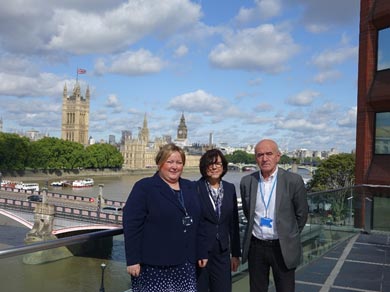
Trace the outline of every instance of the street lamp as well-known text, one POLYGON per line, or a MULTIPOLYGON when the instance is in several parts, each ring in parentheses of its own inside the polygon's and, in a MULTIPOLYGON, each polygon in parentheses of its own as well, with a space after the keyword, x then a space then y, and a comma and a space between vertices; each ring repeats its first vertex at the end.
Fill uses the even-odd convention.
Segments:
POLYGON ((101 267, 102 274, 101 275, 101 284, 99 292, 105 292, 104 283, 104 271, 106 267, 106 264, 104 263, 102 263, 100 267, 101 267))

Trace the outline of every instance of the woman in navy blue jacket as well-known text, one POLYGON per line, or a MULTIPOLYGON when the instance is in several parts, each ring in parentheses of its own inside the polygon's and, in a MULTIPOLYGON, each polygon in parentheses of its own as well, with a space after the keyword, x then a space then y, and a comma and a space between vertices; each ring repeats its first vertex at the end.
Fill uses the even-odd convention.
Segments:
POLYGON ((203 218, 205 221, 205 230, 207 234, 208 262, 206 267, 202 268, 198 268, 198 292, 228 292, 232 290, 231 271, 236 271, 240 262, 239 257, 241 256, 238 213, 236 190, 234 185, 222 179, 227 171, 227 161, 222 152, 217 149, 210 149, 201 157, 199 167, 202 175, 201 179, 197 181, 197 187, 202 204, 203 210, 203 218))
POLYGON ((202 228, 199 228, 201 217, 201 207, 199 197, 193 182, 180 177, 185 163, 185 154, 181 148, 173 144, 167 144, 161 148, 156 157, 156 162, 158 169, 154 176, 142 179, 135 184, 128 198, 124 208, 123 221, 127 267, 127 271, 132 277, 132 292, 151 291, 166 291, 189 292, 196 291, 196 264, 204 267, 207 262, 207 253, 202 235, 202 228))

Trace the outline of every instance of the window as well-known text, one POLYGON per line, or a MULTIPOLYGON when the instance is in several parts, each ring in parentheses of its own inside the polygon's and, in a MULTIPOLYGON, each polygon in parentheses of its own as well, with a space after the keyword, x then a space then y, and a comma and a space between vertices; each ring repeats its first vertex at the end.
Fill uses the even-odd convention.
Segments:
POLYGON ((375 154, 390 154, 390 112, 383 112, 379 113, 376 113, 375 126, 375 154))
POLYGON ((390 69, 390 27, 386 28, 378 31, 378 43, 377 70, 381 70, 390 69))

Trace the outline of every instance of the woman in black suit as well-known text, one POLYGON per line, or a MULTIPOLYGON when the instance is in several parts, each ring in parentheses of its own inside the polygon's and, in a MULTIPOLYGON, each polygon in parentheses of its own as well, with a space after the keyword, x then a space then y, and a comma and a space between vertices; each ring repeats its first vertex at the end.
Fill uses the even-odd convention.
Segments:
POLYGON ((205 238, 202 234, 204 228, 199 228, 201 220, 201 204, 193 182, 180 177, 185 163, 185 154, 181 148, 173 144, 167 144, 161 148, 156 157, 156 162, 158 169, 154 176, 142 179, 135 184, 125 204, 123 218, 123 225, 127 266, 127 272, 131 275, 133 292, 156 291, 196 292, 196 263, 203 268, 207 262, 207 249, 200 244, 205 243, 205 238))
POLYGON ((207 235, 208 261, 207 266, 203 268, 198 268, 198 292, 232 292, 231 272, 236 271, 240 263, 239 257, 241 256, 237 201, 236 191, 234 185, 222 179, 227 171, 227 161, 222 152, 217 149, 208 150, 201 158, 199 167, 202 177, 196 182, 202 205, 205 228, 207 235))

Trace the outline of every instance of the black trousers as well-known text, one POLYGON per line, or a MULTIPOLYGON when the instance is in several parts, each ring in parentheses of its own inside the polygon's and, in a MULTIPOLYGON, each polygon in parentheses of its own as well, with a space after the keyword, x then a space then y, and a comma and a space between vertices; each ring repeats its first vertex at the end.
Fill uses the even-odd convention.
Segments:
POLYGON ((213 248, 208 254, 208 262, 206 268, 197 268, 197 286, 198 292, 232 292, 231 264, 230 257, 230 249, 221 250, 220 245, 218 240, 215 241, 213 248))
POLYGON ((288 269, 285 265, 278 240, 260 240, 253 236, 252 235, 248 257, 248 265, 250 285, 250 292, 268 292, 270 270, 272 267, 272 271, 276 289, 277 292, 295 292, 295 269, 288 269))

